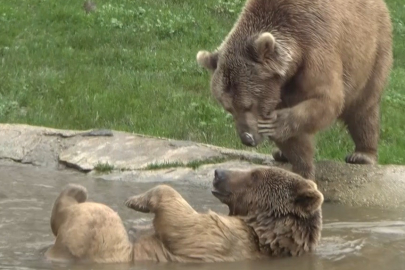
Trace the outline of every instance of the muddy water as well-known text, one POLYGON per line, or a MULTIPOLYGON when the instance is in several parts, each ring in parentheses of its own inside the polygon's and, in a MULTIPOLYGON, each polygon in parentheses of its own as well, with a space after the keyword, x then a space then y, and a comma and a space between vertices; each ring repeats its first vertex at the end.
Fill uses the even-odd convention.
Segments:
MULTIPOLYGON (((212 264, 154 264, 148 263, 104 265, 87 265, 53 264, 42 259, 44 250, 52 244, 53 238, 49 224, 50 213, 53 202, 63 186, 69 183, 80 183, 88 188, 90 200, 106 203, 120 214, 127 228, 136 225, 150 222, 151 215, 137 213, 124 207, 122 202, 129 196, 145 191, 157 183, 146 183, 107 181, 73 172, 63 171, 53 171, 26 166, 8 164, 0 166, 0 269, 80 269, 127 270, 160 269, 164 270, 175 269, 191 269, 207 270, 211 269, 236 270, 252 269, 256 270, 267 269, 290 270, 296 269, 305 270, 358 270, 405 269, 405 214, 401 212, 394 212, 371 209, 358 209, 326 204, 324 208, 324 226, 322 242, 314 254, 298 258, 277 259, 264 262, 247 262, 212 264)), ((210 189, 202 185, 179 182, 171 184, 198 210, 203 211, 209 208, 226 214, 227 210, 210 193, 210 189)))

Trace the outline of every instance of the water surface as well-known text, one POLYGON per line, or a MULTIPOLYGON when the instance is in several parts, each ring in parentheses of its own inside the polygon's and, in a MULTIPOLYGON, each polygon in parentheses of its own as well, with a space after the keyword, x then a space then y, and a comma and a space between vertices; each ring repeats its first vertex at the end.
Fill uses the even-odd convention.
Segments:
MULTIPOLYGON (((277 259, 264 261, 211 264, 178 264, 172 263, 164 264, 146 263, 105 265, 57 264, 44 260, 43 253, 52 243, 54 238, 51 231, 49 221, 53 202, 63 186, 69 183, 80 183, 88 189, 90 200, 105 203, 119 213, 127 228, 139 224, 149 223, 152 215, 139 213, 125 207, 123 203, 126 198, 149 189, 158 183, 141 183, 103 180, 70 171, 57 171, 15 164, 0 165, 0 269, 67 269, 140 270, 144 269, 157 270, 187 269, 196 270, 222 269, 227 270, 260 270, 264 269, 291 270, 295 269, 306 270, 385 270, 405 269, 405 213, 364 208, 354 208, 325 204, 323 208, 324 224, 321 243, 315 253, 298 258, 277 259)), ((209 209, 226 214, 228 209, 210 194, 210 188, 192 180, 188 182, 170 182, 197 211, 205 211, 209 209)))

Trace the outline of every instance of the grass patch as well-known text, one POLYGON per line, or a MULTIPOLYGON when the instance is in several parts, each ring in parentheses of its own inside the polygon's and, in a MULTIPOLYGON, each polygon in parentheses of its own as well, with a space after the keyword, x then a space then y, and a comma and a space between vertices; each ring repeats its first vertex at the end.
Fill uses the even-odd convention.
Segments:
POLYGON ((148 165, 144 170, 156 170, 172 168, 184 167, 185 168, 191 168, 194 170, 204 165, 222 163, 231 160, 231 158, 221 157, 217 157, 219 158, 211 158, 204 160, 197 160, 186 163, 176 162, 175 162, 153 163, 148 165))
MULTIPOLYGON (((96 12, 87 14, 82 10, 83 1, 19 0, 3 0, 0 6, 0 22, 2 29, 0 40, 0 122, 23 123, 66 129, 82 129, 105 128, 212 144, 232 148, 250 150, 242 145, 237 136, 232 119, 213 99, 209 91, 209 74, 197 66, 195 59, 197 51, 201 49, 215 49, 230 30, 245 1, 239 0, 209 0, 201 1, 167 0, 156 1, 142 0, 94 0, 98 6, 96 12)), ((405 88, 405 8, 402 0, 386 0, 390 8, 395 29, 395 65, 388 88, 382 100, 382 121, 379 151, 380 163, 405 164, 405 88)), ((353 148, 353 144, 345 129, 340 125, 335 125, 317 137, 317 159, 343 159, 353 148)), ((270 153, 272 145, 267 143, 254 150, 263 153, 270 153)))
POLYGON ((223 163, 226 162, 239 160, 240 161, 246 161, 251 163, 254 164, 262 165, 264 162, 264 160, 257 158, 246 158, 241 156, 231 155, 226 155, 226 157, 220 157, 212 158, 204 160, 197 160, 186 163, 176 162, 153 163, 148 165, 144 170, 156 170, 174 168, 182 167, 186 168, 190 168, 194 170, 197 169, 202 166, 206 165, 223 163))
POLYGON ((108 162, 106 163, 99 162, 99 164, 98 162, 94 168, 95 171, 101 173, 108 173, 113 171, 114 170, 114 166, 109 164, 108 162))
POLYGON ((144 169, 145 170, 157 170, 166 169, 182 167, 186 167, 186 165, 180 162, 164 162, 162 163, 152 163, 147 165, 144 169))

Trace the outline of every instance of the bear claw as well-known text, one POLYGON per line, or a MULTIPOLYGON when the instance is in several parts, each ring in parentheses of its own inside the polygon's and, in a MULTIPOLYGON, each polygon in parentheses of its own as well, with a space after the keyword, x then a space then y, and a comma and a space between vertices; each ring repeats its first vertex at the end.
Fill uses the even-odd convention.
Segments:
POLYGON ((147 205, 144 201, 144 200, 143 196, 138 195, 136 196, 131 197, 124 202, 125 206, 139 212, 145 213, 149 213, 150 211, 147 205))
POLYGON ((287 158, 282 152, 281 150, 275 150, 272 154, 273 157, 275 161, 280 162, 285 162, 283 163, 289 162, 287 158))
POLYGON ((372 155, 364 153, 356 152, 355 153, 348 155, 347 155, 345 159, 346 163, 353 164, 376 164, 376 160, 372 155))

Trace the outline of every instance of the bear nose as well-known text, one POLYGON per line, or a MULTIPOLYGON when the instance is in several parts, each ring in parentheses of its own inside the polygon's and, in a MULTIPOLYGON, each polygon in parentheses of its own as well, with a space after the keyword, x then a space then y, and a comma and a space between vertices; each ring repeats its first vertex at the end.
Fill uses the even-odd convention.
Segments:
POLYGON ((244 145, 249 146, 255 146, 255 141, 252 135, 253 134, 247 133, 249 132, 244 132, 241 136, 241 140, 244 145))
POLYGON ((216 169, 214 173, 214 186, 216 186, 225 179, 225 171, 220 169, 216 169))

